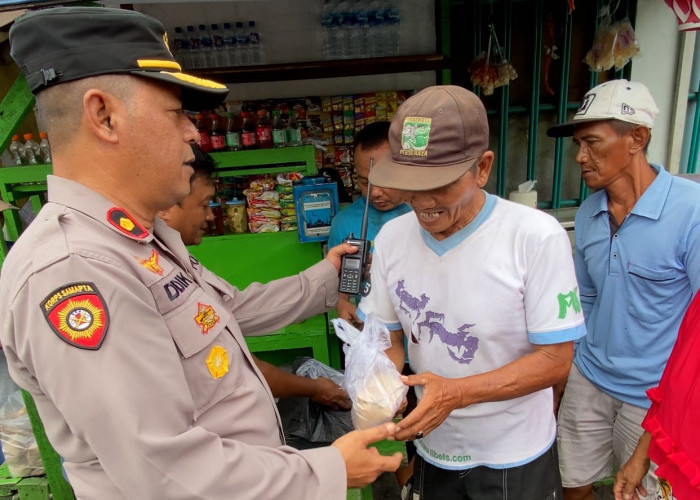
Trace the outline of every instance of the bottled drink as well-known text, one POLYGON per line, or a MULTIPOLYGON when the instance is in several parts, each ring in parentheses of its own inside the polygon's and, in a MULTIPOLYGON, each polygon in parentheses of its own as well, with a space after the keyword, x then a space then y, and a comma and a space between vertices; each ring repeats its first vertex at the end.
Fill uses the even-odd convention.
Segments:
POLYGON ((336 43, 339 50, 339 57, 342 59, 347 59, 351 57, 350 36, 350 32, 354 25, 354 15, 352 11, 352 3, 348 0, 343 0, 338 4, 335 16, 338 28, 335 32, 337 37, 336 43))
POLYGON ((339 51, 337 45, 337 36, 334 30, 338 30, 335 24, 335 10, 337 3, 335 0, 326 0, 323 7, 321 16, 322 42, 322 55, 324 59, 337 59, 339 56, 339 51))
POLYGON ((235 36, 236 38, 236 48, 237 62, 239 66, 243 66, 250 65, 250 56, 248 48, 247 34, 242 22, 236 22, 235 36))
POLYGON ((258 121, 256 129, 257 141, 259 148, 272 148, 273 144, 272 137, 272 124, 264 108, 257 111, 258 117, 258 121))
POLYGON ((369 28, 367 40, 367 50, 370 57, 381 57, 385 55, 385 42, 383 39, 383 31, 385 28, 385 10, 381 0, 372 0, 368 7, 368 22, 369 28))
POLYGON ((233 113, 227 112, 226 115, 227 120, 226 131, 226 145, 228 150, 232 151, 236 151, 241 149, 241 135, 240 126, 236 118, 233 113))
POLYGON ((172 42, 172 51, 173 55, 183 68, 183 69, 190 68, 189 57, 189 40, 180 26, 174 28, 174 34, 172 42))
POLYGON ((211 145, 211 150, 215 152, 224 151, 227 149, 226 142, 226 133, 223 127, 221 116, 213 112, 210 114, 211 122, 211 133, 210 137, 211 145))
POLYGON ((209 68, 214 66, 213 40, 210 32, 205 24, 200 24, 198 32, 200 41, 200 46, 202 67, 209 68))
POLYGON ((236 53, 236 41, 235 34, 230 23, 223 23, 223 34, 225 47, 227 66, 237 66, 236 53))
POLYGON ((256 126, 252 118, 250 113, 246 111, 242 111, 240 115, 242 120, 241 144, 243 149, 249 150, 249 149, 257 149, 257 141, 256 126))
POLYGON ((210 152, 213 146, 211 140, 209 123, 205 116, 201 113, 197 113, 195 116, 195 126, 199 132, 200 138, 199 144, 200 148, 203 152, 210 152))
POLYGON ((202 59, 202 54, 200 48, 200 39, 197 32, 195 30, 194 26, 188 25, 186 28, 187 34, 187 38, 189 42, 189 59, 191 68, 200 68, 204 66, 202 59))
POLYGON ((19 139, 19 135, 16 134, 12 136, 11 142, 9 146, 9 151, 12 159, 12 163, 16 165, 22 165, 24 161, 23 162, 24 152, 24 147, 21 143, 19 139))
POLYGON ((349 34, 348 38, 349 46, 348 56, 352 58, 360 58, 367 57, 368 47, 367 41, 369 28, 368 15, 368 4, 363 0, 357 0, 351 11, 352 17, 352 23, 349 30, 349 34))
POLYGON ((386 44, 388 55, 392 56, 399 54, 400 32, 400 12, 397 5, 393 5, 387 10, 386 17, 386 44))
POLYGON ((44 132, 40 132, 40 138, 39 147, 41 154, 42 162, 49 165, 52 161, 51 156, 50 147, 47 134, 44 132))
POLYGON ((297 146, 302 145, 301 129, 297 120, 297 115, 295 111, 291 111, 289 115, 289 121, 286 132, 287 132, 287 146, 297 146))
POLYGON ((212 24, 211 27, 212 44, 213 52, 213 62, 215 67, 225 67, 229 65, 226 50, 223 31, 220 29, 218 24, 212 24))
POLYGON ((24 147, 25 160, 27 164, 38 164, 37 158, 40 153, 39 145, 33 138, 33 133, 27 133, 23 136, 25 140, 24 147))
POLYGON ((272 129, 272 134, 273 148, 282 147, 286 146, 286 131, 281 114, 281 110, 273 110, 272 129))
POLYGON ((255 21, 252 20, 248 22, 247 39, 248 49, 250 56, 250 65, 259 65, 263 62, 262 53, 262 47, 259 33, 255 21))

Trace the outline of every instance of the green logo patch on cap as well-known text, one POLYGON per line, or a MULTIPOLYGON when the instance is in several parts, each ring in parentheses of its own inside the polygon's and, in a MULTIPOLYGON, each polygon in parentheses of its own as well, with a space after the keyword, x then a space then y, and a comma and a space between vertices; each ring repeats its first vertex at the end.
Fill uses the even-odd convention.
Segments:
POLYGON ((427 150, 429 139, 432 119, 424 117, 409 117, 404 118, 402 133, 400 154, 406 156, 411 156, 428 157, 427 150))

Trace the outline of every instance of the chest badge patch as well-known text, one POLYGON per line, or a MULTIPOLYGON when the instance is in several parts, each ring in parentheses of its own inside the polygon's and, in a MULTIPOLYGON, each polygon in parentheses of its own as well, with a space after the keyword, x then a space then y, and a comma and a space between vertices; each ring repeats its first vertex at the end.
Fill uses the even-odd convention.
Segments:
POLYGON ((42 311, 47 321, 54 332, 62 340, 75 347, 91 350, 99 349, 105 338, 109 324, 109 315, 103 299, 94 283, 86 282, 79 282, 66 285, 55 290, 48 295, 41 304, 42 311))
POLYGON ((142 259, 135 257, 144 268, 158 275, 163 276, 163 268, 158 264, 159 259, 159 255, 155 249, 153 249, 151 255, 148 259, 142 259))
POLYGON ((142 239, 148 236, 149 232, 130 215, 125 209, 117 207, 112 207, 107 213, 108 222, 120 232, 136 239, 142 239))
POLYGON ((206 361, 208 369, 214 379, 222 378, 229 370, 229 363, 228 354, 225 348, 215 345, 211 349, 206 361))
POLYGON ((196 324, 201 327, 203 335, 206 334, 219 322, 220 318, 215 312, 212 306, 200 303, 197 304, 198 310, 197 314, 194 318, 196 324))

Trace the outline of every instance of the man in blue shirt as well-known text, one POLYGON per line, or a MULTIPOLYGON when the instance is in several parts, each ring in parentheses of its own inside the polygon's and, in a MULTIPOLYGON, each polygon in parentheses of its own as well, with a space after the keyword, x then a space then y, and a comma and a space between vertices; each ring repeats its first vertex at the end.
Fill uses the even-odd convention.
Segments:
MULTIPOLYGON (((372 242, 380 229, 387 221, 411 211, 410 207, 401 200, 401 193, 396 190, 371 186, 368 194, 368 179, 370 167, 370 158, 373 157, 375 163, 389 151, 388 138, 389 122, 375 122, 363 128, 355 137, 354 162, 356 183, 361 192, 362 196, 349 206, 345 208, 336 215, 332 221, 328 242, 328 248, 338 245, 351 233, 356 237, 360 237, 363 214, 368 196, 370 204, 368 213, 367 239, 372 242)), ((356 305, 351 302, 350 297, 340 293, 337 309, 338 317, 355 324, 361 323, 355 313, 356 305)))
MULTIPOLYGON (((650 404, 645 391, 658 384, 670 353, 684 312, 700 285, 700 185, 669 174, 662 166, 647 163, 646 151, 658 109, 647 88, 641 83, 614 79, 588 91, 572 121, 550 128, 547 134, 554 137, 571 136, 578 149, 576 159, 587 187, 596 191, 581 204, 575 219, 576 240, 575 261, 580 296, 588 333, 576 345, 574 362, 559 410, 559 451, 565 500, 593 499, 593 483, 610 475, 615 467, 624 464, 631 455, 642 432, 641 423, 650 404)), ((647 491, 656 491, 656 478, 651 472, 643 484, 647 491)))

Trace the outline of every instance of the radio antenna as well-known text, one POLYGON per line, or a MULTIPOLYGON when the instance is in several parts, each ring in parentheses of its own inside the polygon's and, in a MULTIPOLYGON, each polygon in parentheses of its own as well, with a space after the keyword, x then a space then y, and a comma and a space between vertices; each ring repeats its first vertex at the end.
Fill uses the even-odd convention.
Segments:
MULTIPOLYGON (((367 234, 368 217, 369 205, 369 200, 371 188, 371 184, 369 180, 369 173, 368 174, 367 187, 366 202, 363 214, 361 229, 361 233, 360 237, 362 240, 366 240, 367 234)), ((370 156, 369 171, 370 173, 373 167, 374 157, 370 156)))

